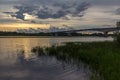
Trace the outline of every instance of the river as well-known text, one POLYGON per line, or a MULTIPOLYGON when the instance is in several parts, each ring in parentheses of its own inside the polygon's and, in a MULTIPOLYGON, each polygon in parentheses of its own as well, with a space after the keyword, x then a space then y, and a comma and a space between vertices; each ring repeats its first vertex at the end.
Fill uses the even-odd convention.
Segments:
POLYGON ((84 65, 82 62, 78 63, 80 65, 78 66, 66 62, 57 60, 55 57, 45 56, 37 57, 33 52, 32 54, 31 49, 37 46, 44 47, 48 47, 52 45, 59 45, 65 42, 85 42, 102 41, 113 41, 113 38, 109 37, 56 37, 50 38, 45 37, 47 38, 0 38, 0 80, 89 80, 90 76, 90 71, 88 67, 84 67, 84 65))

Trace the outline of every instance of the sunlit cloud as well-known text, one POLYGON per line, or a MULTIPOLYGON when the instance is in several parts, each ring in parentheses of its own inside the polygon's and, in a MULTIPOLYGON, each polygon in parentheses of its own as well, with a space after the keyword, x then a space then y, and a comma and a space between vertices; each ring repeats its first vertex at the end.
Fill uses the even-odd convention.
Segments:
POLYGON ((32 24, 36 25, 41 24, 47 24, 58 27, 62 27, 63 25, 67 25, 71 27, 77 28, 78 27, 86 26, 90 27, 94 26, 98 27, 104 25, 114 25, 116 21, 119 21, 120 19, 120 6, 119 0, 81 0, 43 0, 0 0, 0 27, 3 27, 2 25, 3 23, 5 24, 6 22, 6 26, 4 25, 5 28, 6 27, 18 26, 17 28, 23 27, 25 28, 27 26, 22 24, 29 24, 32 26, 29 26, 34 28, 37 27, 32 25, 32 24), (19 24, 19 22, 21 26, 17 25, 12 25, 12 23, 15 24, 19 24))

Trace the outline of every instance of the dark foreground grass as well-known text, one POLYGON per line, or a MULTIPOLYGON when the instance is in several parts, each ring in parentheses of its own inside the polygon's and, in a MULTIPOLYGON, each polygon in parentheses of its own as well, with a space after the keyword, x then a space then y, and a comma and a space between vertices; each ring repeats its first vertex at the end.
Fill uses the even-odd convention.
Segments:
POLYGON ((113 44, 115 43, 103 42, 105 43, 96 43, 82 44, 81 50, 78 51, 80 58, 80 59, 84 61, 93 67, 93 69, 97 70, 97 72, 99 72, 102 78, 102 75, 105 80, 120 80, 120 61, 119 63, 120 59, 120 52, 119 50, 120 48, 116 47, 117 46, 113 44), (85 46, 82 46, 83 45, 85 46))
POLYGON ((98 74, 100 75, 96 74, 96 76, 92 76, 91 80, 120 80, 120 49, 119 45, 116 45, 115 42, 94 42, 90 43, 68 43, 65 45, 47 48, 46 49, 46 50, 48 54, 48 55, 52 56, 54 55, 55 57, 57 53, 57 59, 62 58, 64 60, 72 59, 73 60, 80 60, 86 63, 93 69, 94 69, 95 73, 98 72, 96 73, 100 73, 98 74))
POLYGON ((38 56, 44 55, 53 56, 57 58, 59 60, 61 60, 69 63, 70 62, 74 62, 78 61, 77 62, 81 61, 88 64, 90 67, 91 70, 92 68, 93 74, 92 72, 91 80, 120 80, 120 33, 115 39, 113 42, 99 42, 83 43, 67 43, 64 45, 59 46, 55 46, 49 47, 45 49, 39 48, 41 47, 36 47, 32 49, 32 53, 33 52, 38 54, 38 56))

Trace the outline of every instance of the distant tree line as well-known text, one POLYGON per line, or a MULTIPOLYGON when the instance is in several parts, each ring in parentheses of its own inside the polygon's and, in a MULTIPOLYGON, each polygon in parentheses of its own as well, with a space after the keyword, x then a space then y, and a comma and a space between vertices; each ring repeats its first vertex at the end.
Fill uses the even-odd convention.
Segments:
MULTIPOLYGON (((53 33, 22 33, 12 32, 8 32, 0 31, 0 36, 102 36, 100 37, 105 36, 107 35, 105 35, 101 33, 85 34, 79 33, 74 33, 76 32, 72 33, 61 32, 53 33)), ((107 36, 113 36, 113 34, 108 34, 107 36)))

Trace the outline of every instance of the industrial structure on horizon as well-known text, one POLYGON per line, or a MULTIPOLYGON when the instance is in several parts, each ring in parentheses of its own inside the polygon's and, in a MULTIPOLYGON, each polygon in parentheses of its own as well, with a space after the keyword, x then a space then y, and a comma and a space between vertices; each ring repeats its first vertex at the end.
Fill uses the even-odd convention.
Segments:
POLYGON ((32 34, 33 33, 46 33, 59 32, 65 31, 74 30, 74 29, 70 27, 66 27, 60 28, 51 26, 50 28, 46 29, 39 28, 35 29, 34 28, 24 29, 17 29, 17 31, 15 32, 20 33, 28 33, 32 34))
POLYGON ((49 33, 57 35, 59 33, 66 33, 70 35, 71 33, 75 33, 88 32, 88 34, 91 33, 101 33, 105 35, 109 34, 109 32, 112 32, 112 34, 117 33, 120 31, 120 22, 117 22, 116 25, 116 27, 112 26, 114 27, 109 27, 105 28, 107 27, 103 28, 97 28, 83 29, 75 29, 71 27, 65 27, 61 28, 55 27, 52 26, 47 29, 43 29, 39 28, 35 29, 34 28, 24 29, 19 29, 15 32, 20 33, 34 34, 37 33, 49 33))

